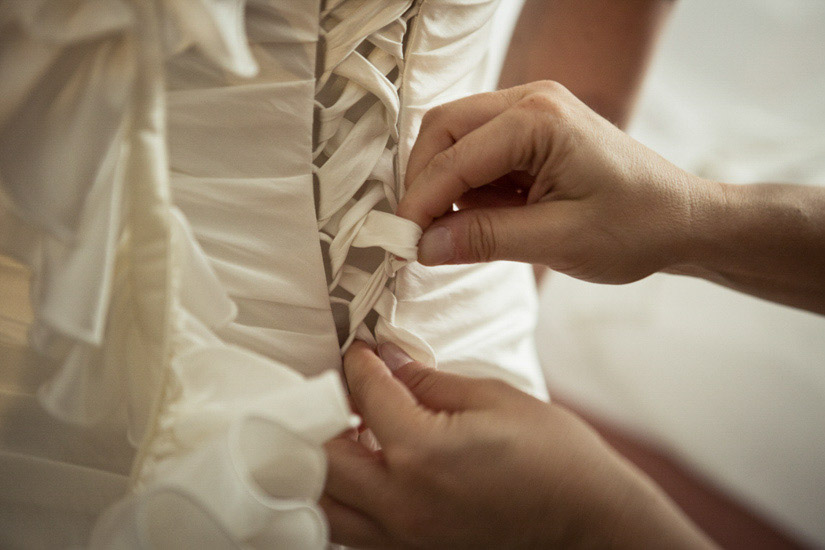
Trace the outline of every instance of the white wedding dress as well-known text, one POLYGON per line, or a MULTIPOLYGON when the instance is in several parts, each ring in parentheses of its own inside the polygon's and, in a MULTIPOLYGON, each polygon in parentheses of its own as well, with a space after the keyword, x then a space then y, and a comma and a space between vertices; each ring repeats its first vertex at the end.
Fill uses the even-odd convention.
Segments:
POLYGON ((530 267, 506 263, 466 267, 425 268, 414 262, 420 227, 393 215, 402 186, 405 165, 423 113, 432 106, 481 89, 494 1, 463 0, 249 0, 5 0, 0 9, 0 314, 0 547, 226 547, 319 548, 327 544, 326 522, 316 505, 327 469, 321 444, 353 424, 340 376, 341 352, 354 338, 396 342, 421 361, 467 375, 497 377, 546 398, 532 343, 536 303, 530 267))

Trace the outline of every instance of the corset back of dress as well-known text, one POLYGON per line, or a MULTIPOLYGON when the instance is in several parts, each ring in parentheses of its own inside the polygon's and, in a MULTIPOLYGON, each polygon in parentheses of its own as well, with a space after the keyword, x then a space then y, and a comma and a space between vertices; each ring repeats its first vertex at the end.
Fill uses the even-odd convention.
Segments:
MULTIPOLYGON (((342 351, 356 338, 396 342, 417 359, 462 374, 497 377, 542 397, 546 395, 532 346, 536 295, 529 267, 505 263, 425 268, 414 262, 421 228, 392 214, 400 196, 406 163, 424 112, 432 106, 481 90, 494 0, 280 0, 113 0, 105 4, 83 0, 62 11, 46 1, 14 0, 0 7, 0 26, 14 79, 0 75, 0 250, 27 264, 33 281, 29 347, 17 355, 51 377, 37 391, 46 432, 64 432, 89 449, 70 452, 8 438, 14 415, 1 406, 0 462, 25 478, 76 479, 78 489, 100 496, 81 507, 69 492, 45 484, 25 495, 9 491, 0 502, 1 520, 15 523, 6 536, 62 544, 82 542, 92 516, 128 483, 129 489, 99 520, 91 545, 103 547, 170 543, 177 537, 210 537, 214 544, 318 548, 326 544, 326 526, 316 505, 326 473, 322 443, 352 424, 339 376, 342 351), (21 516, 47 509, 38 519, 21 521, 21 516)), ((35 408, 34 389, 25 406, 35 408)))
MULTIPOLYGON (((238 309, 233 321, 217 329, 222 337, 310 374, 338 367, 337 346, 345 347, 356 337, 400 340, 409 353, 426 362, 455 363, 450 347, 480 345, 502 329, 521 340, 532 324, 529 301, 529 279, 524 269, 512 266, 405 268, 394 282, 397 256, 413 260, 416 229, 391 214, 401 193, 405 166, 423 114, 433 106, 482 89, 490 25, 497 1, 330 0, 318 13, 314 2, 295 2, 286 13, 281 2, 249 2, 245 23, 251 52, 260 69, 254 78, 237 77, 215 69, 190 49, 166 62, 169 91, 169 136, 174 200, 190 223, 207 260, 238 309), (460 320, 459 327, 435 322, 425 313, 436 308, 460 320), (474 327, 485 335, 474 339, 467 310, 477 311, 487 327, 474 327), (290 20, 289 36, 284 36, 277 20, 290 20), (516 317, 501 310, 504 304, 515 304, 516 317), (503 290, 507 278, 516 292, 503 290), (414 335, 422 326, 427 337, 414 335), (471 299, 469 289, 479 290, 471 299)), ((520 381, 517 375, 509 379, 519 386, 541 392, 529 375, 520 381)), ((532 358, 522 352, 517 362, 530 364, 532 358)), ((482 358, 490 355, 463 350, 462 354, 482 358)), ((488 362, 491 374, 500 369, 488 362)), ((483 359, 471 368, 484 368, 483 359)))

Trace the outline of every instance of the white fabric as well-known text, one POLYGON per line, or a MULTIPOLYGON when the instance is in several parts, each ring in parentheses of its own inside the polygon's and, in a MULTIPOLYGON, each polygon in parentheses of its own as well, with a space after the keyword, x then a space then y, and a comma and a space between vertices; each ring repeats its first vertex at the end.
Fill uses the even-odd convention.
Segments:
MULTIPOLYGON (((553 275, 544 289, 537 343, 552 387, 670 451, 700 474, 795 536, 815 547, 825 546, 825 426, 825 318, 740 295, 705 282, 661 275, 625 287, 600 287, 553 275)), ((825 4, 818 0, 692 0, 679 3, 649 77, 631 133, 679 165, 701 175, 735 183, 767 181, 825 185, 825 13, 825 4)))
POLYGON ((394 215, 406 163, 422 114, 428 107, 481 89, 494 0, 328 0, 324 9, 314 0, 9 0, 0 6, 0 251, 27 266, 1 259, 2 288, 11 288, 0 322, 0 474, 0 547, 91 545, 97 548, 168 547, 323 548, 327 526, 316 505, 327 470, 321 444, 353 424, 340 378, 341 354, 354 338, 397 342, 416 358, 450 371, 502 378, 543 398, 547 395, 531 342, 537 302, 529 268, 512 264, 430 269, 414 263, 421 228, 394 215), (31 304, 21 295, 30 285, 31 304))

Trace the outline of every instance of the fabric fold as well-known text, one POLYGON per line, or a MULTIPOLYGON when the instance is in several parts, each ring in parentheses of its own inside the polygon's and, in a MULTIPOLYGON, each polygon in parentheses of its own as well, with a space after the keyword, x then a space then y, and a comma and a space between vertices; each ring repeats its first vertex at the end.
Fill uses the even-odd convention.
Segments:
MULTIPOLYGON (((466 1, 424 2, 409 0, 330 0, 321 11, 317 0, 7 0, 0 7, 0 248, 29 266, 34 320, 28 333, 33 367, 49 367, 28 382, 30 395, 0 402, 38 420, 21 426, 62 437, 25 448, 22 429, 11 439, 0 429, 0 456, 10 447, 24 459, 60 461, 52 475, 71 477, 74 465, 83 464, 83 488, 106 479, 105 502, 121 499, 98 519, 91 547, 325 548, 329 532, 317 505, 326 473, 323 442, 355 424, 340 377, 341 355, 356 336, 372 343, 394 341, 420 362, 433 366, 454 341, 476 350, 497 348, 504 337, 526 346, 529 330, 494 308, 496 336, 481 343, 473 326, 489 323, 484 314, 444 324, 440 318, 476 308, 464 299, 509 278, 503 270, 482 281, 441 271, 419 287, 406 284, 429 277, 415 261, 421 228, 395 215, 408 140, 416 133, 404 120, 423 105, 421 93, 410 100, 402 93, 420 36, 410 19, 451 4, 472 21, 452 17, 432 27, 448 36, 482 20, 466 1)), ((44 511, 36 520, 60 534, 48 514, 78 509, 64 487, 27 495, 27 508, 14 507, 15 533, 45 536, 27 523, 30 509, 44 511)), ((76 532, 85 538, 102 501, 79 511, 76 532)))
MULTIPOLYGON (((321 548, 327 539, 326 523, 316 504, 323 488, 327 468, 322 443, 359 422, 350 412, 339 375, 330 371, 309 380, 287 367, 247 351, 221 342, 196 318, 182 311, 182 337, 175 350, 170 381, 175 399, 164 408, 138 478, 136 494, 123 500, 102 518, 96 529, 94 548, 104 548, 129 540, 151 540, 162 546, 188 540, 186 532, 168 531, 168 522, 151 520, 161 498, 171 498, 178 504, 173 512, 176 522, 204 525, 200 531, 220 533, 227 544, 249 544, 255 547, 321 548), (296 521, 301 530, 283 528, 296 521)), ((191 535, 195 541, 202 535, 195 531, 191 535)))
POLYGON ((340 287, 352 296, 348 301, 334 294, 334 303, 345 303, 348 310, 349 330, 342 344, 342 353, 357 337, 372 343, 378 338, 393 340, 426 364, 435 366, 435 355, 427 344, 413 333, 394 324, 395 301, 392 297, 392 280, 399 269, 417 257, 417 244, 422 228, 381 209, 396 208, 399 196, 393 163, 399 138, 398 125, 401 102, 398 91, 403 64, 403 44, 408 19, 414 15, 411 2, 380 2, 365 0, 334 4, 322 16, 322 25, 325 29, 324 73, 319 76, 316 93, 325 96, 329 86, 341 86, 341 93, 331 103, 316 98, 318 131, 315 145, 316 173, 320 182, 318 216, 321 240, 329 243, 330 276, 329 287, 333 294, 340 287), (382 249, 384 258, 372 260, 371 273, 347 264, 351 249, 382 249), (368 98, 373 103, 352 122, 346 116, 368 98), (373 310, 380 317, 371 329, 364 322, 373 310))
POLYGON ((163 78, 164 58, 191 49, 220 69, 245 78, 258 72, 245 32, 244 0, 168 0, 152 2, 78 0, 64 5, 45 1, 11 0, 0 6, 0 70, 21 71, 0 76, 0 200, 4 232, 17 228, 31 240, 26 249, 5 235, 1 241, 28 263, 33 272, 34 322, 29 336, 33 347, 57 363, 56 374, 37 390, 41 406, 62 421, 89 428, 103 425, 128 436, 137 448, 132 489, 100 519, 91 546, 178 547, 178 543, 262 547, 323 548, 327 539, 326 524, 316 504, 327 472, 321 443, 354 424, 341 383, 334 371, 309 381, 283 364, 225 343, 215 334, 235 321, 239 311, 185 218, 170 202, 163 78))
POLYGON ((245 11, 247 0, 164 0, 163 4, 167 17, 160 17, 163 23, 167 53, 172 55, 194 46, 208 59, 220 67, 241 77, 251 77, 258 73, 259 68, 249 48, 245 25, 245 11))

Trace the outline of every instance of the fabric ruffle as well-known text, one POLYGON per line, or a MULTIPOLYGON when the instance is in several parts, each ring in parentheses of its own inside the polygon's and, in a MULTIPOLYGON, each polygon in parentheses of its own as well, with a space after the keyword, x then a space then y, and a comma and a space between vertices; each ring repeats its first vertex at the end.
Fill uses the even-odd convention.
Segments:
POLYGON ((2 64, 8 74, 0 74, 0 193, 7 215, 15 217, 21 233, 29 234, 36 245, 25 251, 5 249, 35 269, 34 299, 36 320, 71 339, 98 345, 102 340, 122 213, 123 170, 126 159, 126 134, 136 72, 136 46, 130 34, 135 16, 126 2, 113 2, 108 10, 99 10, 99 3, 77 2, 73 9, 44 1, 10 1, 0 6, 0 33, 3 37, 2 64))
POLYGON ((245 23, 245 11, 247 0, 166 0, 162 3, 164 12, 160 17, 163 27, 167 55, 177 54, 193 46, 207 59, 219 67, 241 77, 252 77, 258 72, 258 65, 249 49, 245 23))
POLYGON ((222 342, 213 331, 232 322, 238 311, 201 250, 185 218, 170 205, 164 125, 163 59, 191 48, 217 67, 244 78, 258 71, 244 31, 244 0, 166 0, 160 3, 119 0, 8 0, 0 6, 0 193, 3 220, 0 247, 31 266, 35 320, 30 335, 33 347, 62 365, 56 376, 39 389, 42 405, 60 420, 83 425, 122 422, 139 451, 135 461, 135 488, 103 516, 93 536, 93 547, 178 547, 179 543, 255 547, 321 548, 327 543, 326 525, 316 505, 327 472, 321 443, 353 424, 338 374, 330 373, 309 381, 283 365, 222 342))
MULTIPOLYGON (((0 7, 0 34, 2 38, 0 85, 0 205, 4 218, 0 249, 29 265, 34 273, 32 302, 36 313, 31 341, 36 349, 63 364, 63 369, 40 394, 45 406, 55 415, 73 423, 93 424, 111 415, 123 392, 118 362, 129 337, 116 342, 103 336, 119 332, 108 328, 126 305, 111 304, 112 297, 127 292, 128 262, 122 251, 127 211, 125 184, 129 174, 140 64, 153 63, 159 68, 163 57, 193 47, 218 66, 243 77, 258 71, 247 43, 243 16, 245 0, 165 0, 156 19, 164 22, 166 52, 154 59, 139 50, 138 34, 144 30, 139 3, 122 0, 9 0, 0 7)), ((197 308, 220 307, 224 323, 232 314, 226 295, 215 296, 214 275, 192 251, 195 244, 183 221, 178 220, 188 256, 187 269, 199 271, 191 280, 199 283, 184 286, 183 299, 197 308)))
MULTIPOLYGON (((136 496, 125 499, 100 518, 91 547, 143 547, 135 542, 151 539, 153 547, 174 547, 182 541, 209 541, 208 547, 235 548, 248 544, 253 547, 322 548, 327 540, 326 522, 315 504, 322 493, 327 464, 321 444, 356 423, 349 411, 339 377, 332 371, 308 381, 285 367, 245 351, 223 345, 211 345, 192 339, 172 362, 178 397, 165 413, 149 453, 136 496)), ((198 334, 198 329, 190 326, 189 334, 198 334)))

